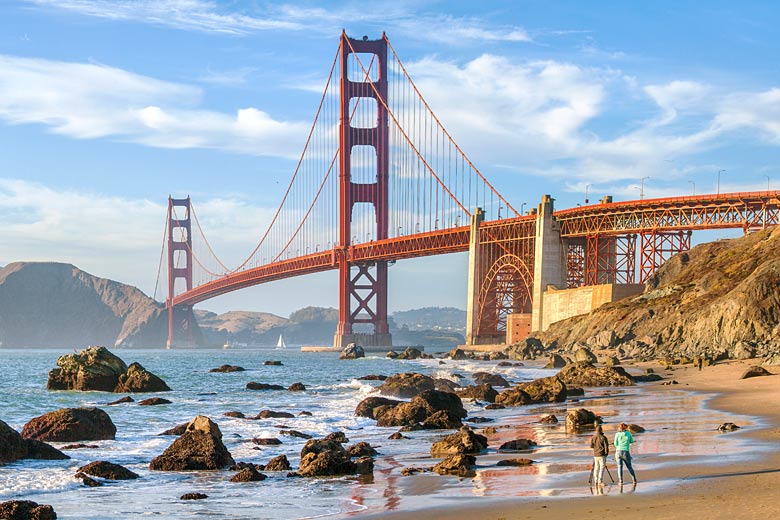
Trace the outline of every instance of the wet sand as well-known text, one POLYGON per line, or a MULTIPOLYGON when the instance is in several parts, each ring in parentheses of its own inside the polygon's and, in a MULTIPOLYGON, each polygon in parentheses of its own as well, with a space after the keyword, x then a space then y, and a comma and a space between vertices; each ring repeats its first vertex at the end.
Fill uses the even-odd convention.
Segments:
MULTIPOLYGON (((739 462, 725 464, 679 465, 671 464, 649 471, 636 466, 639 482, 636 489, 626 484, 621 494, 617 486, 610 486, 605 495, 571 498, 524 497, 515 499, 473 499, 458 501, 457 505, 412 511, 379 514, 373 517, 385 519, 422 518, 500 520, 525 519, 602 519, 626 514, 633 520, 692 517, 701 518, 770 518, 780 513, 777 489, 780 482, 780 375, 739 380, 743 371, 756 362, 722 362, 699 371, 690 366, 677 367, 669 374, 653 363, 631 365, 630 369, 650 367, 676 381, 679 385, 663 385, 659 382, 642 386, 647 390, 660 393, 682 390, 717 393, 708 403, 708 407, 736 414, 744 414, 759 417, 760 423, 746 431, 723 434, 741 436, 746 440, 746 450, 752 440, 774 445, 778 448, 761 452, 761 456, 741 458, 739 462), (665 481, 673 485, 657 487, 651 484, 665 481), (642 485, 656 490, 643 492, 642 485)), ((778 375, 778 367, 769 367, 770 372, 778 375)), ((609 463, 614 471, 614 460, 610 457, 609 463)))

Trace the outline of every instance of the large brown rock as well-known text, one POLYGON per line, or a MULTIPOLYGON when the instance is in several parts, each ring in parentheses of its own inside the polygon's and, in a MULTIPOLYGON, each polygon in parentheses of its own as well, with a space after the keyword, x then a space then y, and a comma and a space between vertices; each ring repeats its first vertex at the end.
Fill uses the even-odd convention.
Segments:
POLYGON ((298 473, 302 476, 306 477, 317 476, 331 476, 353 474, 357 472, 357 466, 352 460, 342 444, 334 440, 313 439, 308 441, 302 450, 298 473))
POLYGON ((423 357, 423 353, 419 349, 411 347, 407 347, 403 352, 398 355, 398 359, 407 360, 411 360, 418 359, 423 357))
POLYGON ((373 419, 377 419, 377 411, 385 407, 394 407, 402 403, 402 401, 395 400, 387 398, 375 396, 372 396, 365 399, 358 404, 354 413, 355 416, 362 417, 368 417, 373 419))
POLYGON ((431 456, 462 454, 477 454, 487 449, 488 442, 486 437, 464 428, 458 432, 450 435, 435 443, 431 447, 431 456))
POLYGON ((415 373, 404 373, 400 374, 396 374, 387 378, 382 385, 378 387, 381 394, 393 397, 407 398, 411 398, 423 391, 428 390, 433 390, 435 387, 435 381, 430 377, 415 373))
POLYGON ((533 337, 529 337, 519 342, 512 344, 504 349, 503 352, 507 355, 509 359, 516 360, 528 360, 535 359, 538 353, 540 353, 544 350, 541 341, 538 339, 533 337))
POLYGON ((534 400, 525 392, 518 387, 514 387, 500 393, 496 396, 495 403, 504 406, 520 406, 534 403, 534 400))
POLYGON ((588 349, 583 347, 579 347, 574 353, 574 361, 579 362, 596 363, 598 360, 596 356, 588 349))
POLYGON ((63 460, 71 458, 53 447, 41 441, 30 439, 25 439, 16 431, 4 422, 0 420, 0 464, 13 462, 17 460, 26 459, 53 460, 63 460))
POLYGON ((509 387, 510 383, 502 376, 498 374, 486 372, 475 372, 472 377, 477 385, 485 384, 489 384, 495 387, 509 387))
POLYGON ((605 386, 631 386, 635 385, 634 378, 630 375, 621 367, 596 367, 590 363, 586 362, 576 362, 568 365, 561 370, 556 376, 567 385, 576 386, 596 387, 605 386))
POLYGON ((97 408, 63 408, 32 419, 24 427, 21 433, 23 438, 51 442, 72 442, 90 440, 111 440, 115 438, 116 428, 107 413, 97 408))
POLYGON ((543 367, 546 369, 563 368, 567 363, 563 357, 558 354, 551 354, 548 363, 543 367))
POLYGON ((597 424, 602 422, 601 417, 586 409, 580 407, 580 409, 569 411, 566 416, 566 430, 577 431, 587 428, 593 428, 597 424))
POLYGON ((761 366, 753 366, 749 368, 741 375, 740 379, 745 379, 755 377, 769 376, 773 374, 761 366))
POLYGON ((530 439, 524 439, 520 438, 505 442, 499 447, 499 451, 525 451, 533 449, 537 446, 536 442, 530 439))
POLYGON ((458 428, 461 424, 460 419, 465 418, 467 414, 461 400, 457 395, 447 392, 443 392, 436 390, 426 390, 417 395, 408 403, 404 402, 393 407, 382 408, 376 411, 377 426, 414 426, 421 422, 428 423, 428 428, 458 428))
POLYGON ((433 471, 441 475, 453 475, 461 477, 472 477, 476 474, 472 467, 476 464, 476 459, 473 455, 463 454, 454 454, 447 457, 433 467, 433 471))
POLYGON ((13 500, 0 503, 0 519, 7 520, 56 520, 57 516, 51 505, 40 505, 34 502, 25 500, 13 500))
POLYGON ((162 379, 148 371, 138 363, 132 363, 129 367, 119 358, 104 347, 98 346, 91 346, 77 353, 64 355, 58 358, 57 363, 58 367, 50 371, 47 386, 49 390, 103 391, 119 393, 136 392, 152 392, 169 391, 170 389, 162 379))
POLYGON ((289 461, 286 456, 283 454, 278 456, 271 459, 265 467, 265 471, 289 471, 291 468, 289 461))
POLYGON ((188 424, 183 434, 178 438, 159 456, 153 459, 150 464, 150 470, 171 471, 204 470, 212 470, 221 469, 235 464, 231 455, 221 440, 222 435, 218 425, 206 417, 198 416, 188 424))
POLYGON ((517 388, 528 394, 533 401, 538 403, 547 402, 561 402, 565 401, 567 394, 567 386, 558 376, 549 376, 551 377, 540 378, 530 382, 517 384, 517 388))
POLYGON ((354 343, 350 343, 343 349, 340 355, 339 359, 343 360, 347 360, 363 358, 365 357, 365 352, 362 346, 358 345, 354 343))
POLYGON ((468 398, 490 403, 494 403, 499 393, 488 383, 478 385, 474 385, 463 388, 457 390, 457 395, 462 398, 468 398))
POLYGON ((159 392, 172 390, 168 386, 162 379, 148 371, 138 363, 133 362, 124 373, 119 376, 114 392, 119 393, 159 392))

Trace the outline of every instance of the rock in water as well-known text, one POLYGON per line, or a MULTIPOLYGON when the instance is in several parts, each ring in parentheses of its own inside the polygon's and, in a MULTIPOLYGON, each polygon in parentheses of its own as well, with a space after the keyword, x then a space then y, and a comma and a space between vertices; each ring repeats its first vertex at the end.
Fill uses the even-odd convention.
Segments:
POLYGON ((355 416, 362 417, 367 417, 372 419, 376 419, 379 412, 382 408, 387 407, 391 408, 401 404, 403 402, 400 401, 382 397, 376 397, 372 396, 365 399, 358 404, 354 413, 355 416))
POLYGON ((208 495, 201 493, 184 493, 180 498, 180 500, 200 500, 208 498, 208 495))
POLYGON ((508 381, 504 377, 499 374, 495 374, 486 372, 475 372, 472 376, 474 380, 477 385, 488 384, 495 387, 509 387, 510 385, 508 381))
POLYGON ((350 343, 342 351, 339 359, 345 360, 348 359, 356 359, 365 357, 365 353, 363 347, 354 343, 350 343))
POLYGON ((4 520, 56 520, 57 516, 51 505, 40 505, 34 502, 25 500, 13 500, 0 503, 0 518, 4 520))
POLYGON ((159 392, 171 390, 165 382, 157 376, 148 371, 138 363, 133 362, 124 373, 119 376, 117 385, 114 390, 115 393, 159 392))
POLYGON ((69 354, 59 357, 57 361, 58 367, 50 371, 47 386, 49 390, 102 391, 118 393, 171 391, 166 383, 137 363, 132 363, 129 367, 118 357, 113 354, 106 348, 98 346, 91 346, 76 354, 69 354))
POLYGON ((64 460, 70 458, 59 450, 43 442, 30 439, 25 439, 16 431, 4 422, 0 420, 0 464, 13 462, 17 460, 26 459, 53 460, 64 460))
POLYGON ((25 425, 21 433, 23 438, 52 442, 72 442, 90 440, 114 440, 116 432, 116 428, 107 413, 97 408, 63 408, 32 419, 25 425))
POLYGON ((331 440, 328 441, 324 440, 313 439, 308 441, 302 450, 298 474, 305 477, 318 476, 331 476, 353 474, 357 472, 357 466, 351 459, 341 443, 331 440))
POLYGON ((229 480, 232 482, 248 482, 261 481, 265 480, 267 476, 259 472, 253 467, 247 467, 242 469, 235 475, 229 480))
POLYGON ((581 408, 576 410, 568 412, 566 416, 566 426, 568 430, 577 431, 581 430, 585 428, 593 427, 597 424, 602 422, 601 417, 586 409, 581 408))
POLYGON ((219 367, 208 370, 211 373, 224 373, 241 372, 245 371, 244 367, 232 365, 224 364, 219 367))
POLYGON ((50 370, 47 388, 51 390, 61 390, 100 391, 113 392, 118 382, 119 376, 127 370, 127 365, 118 357, 102 346, 91 346, 76 354, 69 354, 58 357, 56 364, 60 367, 50 370))
POLYGON ((398 355, 398 359, 407 360, 411 360, 418 359, 423 357, 423 353, 418 349, 411 347, 407 347, 402 353, 398 355))
POLYGON ((218 425, 205 416, 198 416, 188 424, 185 432, 178 438, 159 456, 153 459, 150 464, 150 470, 169 471, 208 470, 221 469, 235 464, 231 455, 222 442, 222 435, 218 425))
POLYGON ((488 383, 477 385, 475 385, 463 388, 457 390, 457 395, 462 398, 469 398, 490 403, 494 403, 499 393, 488 383))
POLYGON ((534 402, 564 402, 567 396, 567 387, 559 377, 555 376, 552 376, 544 378, 540 378, 530 382, 517 384, 517 388, 529 395, 534 402))
POLYGON ((537 443, 532 440, 528 439, 515 439, 504 443, 499 447, 499 451, 524 451, 531 450, 537 446, 537 443))
POLYGON ((283 454, 278 456, 271 459, 265 467, 265 471, 289 471, 291 468, 289 461, 286 456, 283 454))
POLYGON ((433 467, 433 471, 441 475, 453 475, 461 477, 473 477, 476 473, 472 468, 476 462, 476 458, 472 455, 464 454, 454 454, 449 456, 433 467))
POLYGON ((120 465, 105 461, 95 461, 79 468, 76 475, 78 478, 80 473, 112 480, 127 480, 139 478, 139 475, 132 471, 120 465))

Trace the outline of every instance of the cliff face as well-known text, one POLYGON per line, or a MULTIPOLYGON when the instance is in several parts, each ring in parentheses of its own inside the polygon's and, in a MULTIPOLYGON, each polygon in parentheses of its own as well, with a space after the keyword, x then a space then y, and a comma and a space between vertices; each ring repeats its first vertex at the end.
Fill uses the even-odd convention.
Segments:
POLYGON ((535 335, 547 345, 569 350, 584 345, 591 347, 617 347, 622 355, 646 359, 680 355, 706 355, 712 357, 746 358, 780 353, 780 228, 753 233, 742 238, 702 244, 669 260, 647 284, 643 295, 603 306, 589 314, 575 317, 553 324, 548 331, 535 335))
POLYGON ((163 306, 145 295, 137 288, 91 275, 69 264, 55 263, 35 263, 17 262, 0 269, 0 341, 5 348, 24 347, 80 347, 86 345, 112 345, 116 347, 164 347, 167 337, 167 314, 163 306))

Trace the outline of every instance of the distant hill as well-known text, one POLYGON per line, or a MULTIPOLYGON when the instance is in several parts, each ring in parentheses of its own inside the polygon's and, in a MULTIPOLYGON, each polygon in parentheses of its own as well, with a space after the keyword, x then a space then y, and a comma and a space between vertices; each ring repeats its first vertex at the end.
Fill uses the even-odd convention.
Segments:
POLYGON ((17 262, 0 269, 0 344, 4 348, 27 347, 81 347, 92 344, 113 347, 164 347, 167 339, 167 314, 163 305, 150 298, 135 287, 91 275, 70 264, 47 262, 17 262))
POLYGON ((466 322, 466 311, 451 307, 426 307, 424 308, 415 309, 404 311, 399 311, 392 314, 392 319, 399 328, 406 326, 409 330, 433 330, 440 331, 465 332, 466 322))

